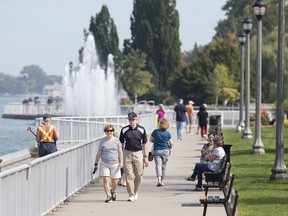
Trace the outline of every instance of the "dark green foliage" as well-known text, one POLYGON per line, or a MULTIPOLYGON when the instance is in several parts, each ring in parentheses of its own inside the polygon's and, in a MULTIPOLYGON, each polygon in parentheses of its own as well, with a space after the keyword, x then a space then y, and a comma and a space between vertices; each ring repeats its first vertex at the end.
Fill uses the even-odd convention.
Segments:
POLYGON ((146 58, 146 54, 138 50, 136 50, 132 49, 130 53, 124 56, 123 61, 123 66, 122 64, 123 69, 122 73, 120 73, 119 77, 123 84, 123 87, 127 92, 129 96, 135 99, 135 97, 144 95, 145 94, 152 88, 154 87, 151 74, 147 71, 145 70, 146 58))
MULTIPOLYGON (((216 37, 212 42, 205 46, 198 49, 195 45, 194 50, 190 53, 191 59, 188 63, 183 61, 181 71, 177 73, 173 78, 171 87, 173 95, 178 98, 180 97, 184 99, 185 101, 193 99, 196 104, 209 103, 214 103, 215 99, 215 91, 213 83, 216 82, 214 74, 214 70, 218 64, 225 65, 228 70, 228 75, 232 82, 239 83, 240 76, 239 59, 240 59, 238 47, 233 38, 226 40, 223 38, 216 37)), ((229 86, 222 86, 225 87, 231 87, 229 86)))
POLYGON ((106 5, 103 5, 101 10, 95 17, 91 17, 89 31, 93 33, 94 38, 100 66, 106 70, 107 69, 107 65, 108 55, 111 54, 117 59, 120 54, 119 47, 119 40, 118 36, 117 29, 112 18, 111 19, 109 11, 106 5))
MULTIPOLYGON (((277 1, 269 0, 264 1, 267 7, 266 12, 262 20, 262 42, 263 40, 262 67, 262 97, 265 102, 274 102, 276 94, 275 89, 276 82, 277 60, 277 45, 278 9, 278 5, 277 1)), ((255 0, 245 0, 241 1, 235 0, 228 0, 222 9, 225 11, 227 16, 225 20, 219 21, 217 27, 215 28, 216 32, 216 36, 224 38, 229 40, 230 34, 236 34, 242 30, 242 23, 245 17, 251 18, 253 22, 253 26, 251 32, 251 57, 250 55, 251 60, 250 77, 251 81, 250 90, 252 99, 256 93, 255 87, 256 85, 255 81, 256 61, 256 45, 257 23, 257 19, 253 13, 252 6, 255 2, 255 0)))
MULTIPOLYGON (((178 11, 175 9, 176 5, 176 0, 160 0, 156 1, 152 0, 134 0, 133 13, 131 19, 131 34, 132 32, 131 44, 132 48, 141 50, 143 52, 147 54, 147 61, 146 68, 153 76, 153 81, 158 90, 168 90, 170 86, 169 82, 172 76, 179 71, 180 65, 180 51, 179 28, 179 16, 178 11)), ((126 51, 128 46, 126 46, 125 49, 126 51)))

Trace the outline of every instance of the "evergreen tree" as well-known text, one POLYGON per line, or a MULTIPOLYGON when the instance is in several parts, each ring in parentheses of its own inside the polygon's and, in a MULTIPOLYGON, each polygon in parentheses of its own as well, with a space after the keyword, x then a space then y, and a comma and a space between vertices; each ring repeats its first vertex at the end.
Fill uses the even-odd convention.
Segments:
MULTIPOLYGON (((118 36, 117 29, 112 18, 111 19, 110 14, 107 6, 103 5, 100 12, 95 17, 91 17, 89 31, 93 33, 94 38, 100 66, 107 70, 108 59, 108 55, 111 54, 117 59, 120 54, 119 47, 119 40, 118 36)), ((117 66, 117 61, 116 64, 117 66)))
POLYGON ((139 49, 147 55, 147 59, 146 68, 153 76, 154 83, 158 90, 168 90, 170 86, 169 81, 176 72, 178 72, 180 65, 180 51, 179 28, 179 15, 177 10, 175 9, 176 5, 176 0, 134 0, 133 13, 131 17, 131 31, 132 35, 131 42, 132 49, 139 49))

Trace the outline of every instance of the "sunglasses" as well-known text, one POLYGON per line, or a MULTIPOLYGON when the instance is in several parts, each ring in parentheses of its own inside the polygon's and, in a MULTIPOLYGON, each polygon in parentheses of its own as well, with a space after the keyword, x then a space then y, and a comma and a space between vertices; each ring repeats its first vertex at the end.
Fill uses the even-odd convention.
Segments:
POLYGON ((108 130, 105 130, 105 132, 114 132, 114 130, 112 129, 108 130))
POLYGON ((131 121, 135 121, 136 119, 137 118, 134 118, 130 119, 127 120, 131 121))

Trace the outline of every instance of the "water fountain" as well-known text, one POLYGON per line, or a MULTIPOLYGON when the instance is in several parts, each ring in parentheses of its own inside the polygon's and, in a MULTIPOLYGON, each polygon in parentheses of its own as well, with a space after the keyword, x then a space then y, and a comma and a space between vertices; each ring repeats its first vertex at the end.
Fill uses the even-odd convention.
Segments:
POLYGON ((64 92, 64 102, 63 107, 65 115, 82 116, 108 116, 120 114, 119 100, 117 92, 117 85, 115 77, 114 68, 113 55, 108 55, 108 68, 106 73, 98 64, 98 57, 97 57, 93 35, 90 33, 87 38, 83 53, 83 63, 78 66, 71 68, 68 64, 65 69, 65 75, 63 80, 64 92))

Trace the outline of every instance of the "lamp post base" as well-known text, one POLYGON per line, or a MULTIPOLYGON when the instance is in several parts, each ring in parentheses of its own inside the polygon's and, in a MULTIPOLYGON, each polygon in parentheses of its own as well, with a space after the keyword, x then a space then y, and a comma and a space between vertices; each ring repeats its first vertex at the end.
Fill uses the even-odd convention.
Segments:
POLYGON ((280 172, 278 169, 278 173, 273 173, 273 170, 271 176, 270 175, 270 180, 279 180, 283 179, 284 180, 288 180, 287 171, 286 169, 285 173, 283 169, 283 172, 280 172))
POLYGON ((242 139, 249 139, 253 138, 252 132, 248 130, 244 130, 242 135, 242 139))
POLYGON ((236 132, 240 132, 238 133, 242 132, 242 129, 240 125, 239 124, 236 128, 236 132))
POLYGON ((256 140, 255 140, 252 146, 252 153, 255 154, 265 154, 264 146, 261 139, 260 140, 258 139, 256 140))
POLYGON ((287 170, 283 157, 280 155, 276 155, 276 158, 273 166, 271 170, 271 174, 272 173, 270 177, 270 180, 276 180, 287 179, 288 181, 287 170))
POLYGON ((236 128, 236 132, 240 132, 239 133, 243 131, 244 131, 245 126, 244 122, 239 122, 239 123, 236 128))

